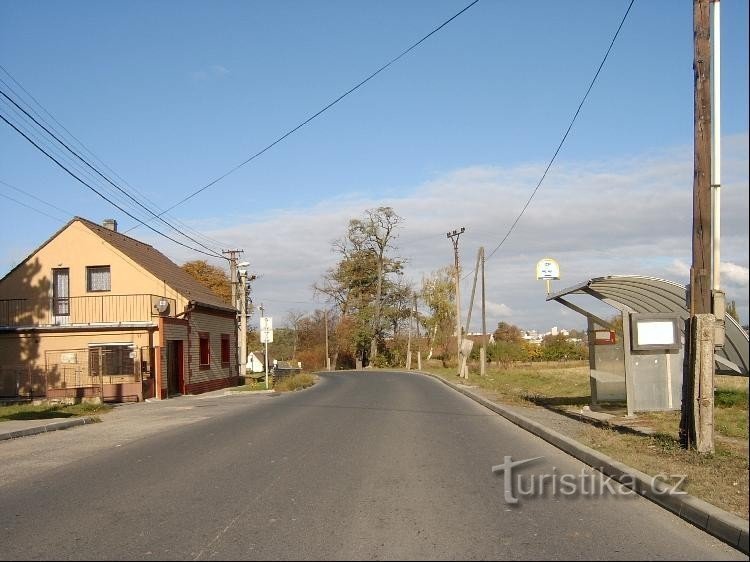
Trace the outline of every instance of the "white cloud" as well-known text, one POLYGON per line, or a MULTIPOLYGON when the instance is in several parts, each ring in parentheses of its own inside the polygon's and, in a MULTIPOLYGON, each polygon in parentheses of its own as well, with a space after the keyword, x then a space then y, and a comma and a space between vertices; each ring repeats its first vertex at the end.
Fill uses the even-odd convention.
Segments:
POLYGON ((496 303, 491 301, 487 301, 485 307, 487 312, 491 317, 504 318, 508 318, 513 316, 513 310, 508 306, 504 304, 500 303, 496 303))
MULTIPOLYGON (((445 232, 463 226, 467 229, 460 239, 460 257, 465 278, 462 282, 462 305, 468 306, 477 250, 483 244, 487 255, 486 266, 488 329, 509 318, 523 328, 547 330, 553 325, 570 328, 583 327, 586 321, 578 314, 563 316, 564 307, 547 302, 543 283, 535 280, 534 266, 541 257, 554 257, 561 265, 563 280, 554 282, 553 291, 597 276, 616 274, 642 274, 687 283, 692 251, 692 149, 686 147, 658 154, 596 163, 560 163, 554 167, 509 238, 499 246, 541 176, 544 166, 527 164, 513 167, 473 166, 435 178, 397 197, 378 199, 357 195, 326 200, 306 209, 285 209, 244 217, 232 226, 225 226, 226 218, 202 222, 199 229, 214 238, 230 240, 246 250, 245 257, 258 277, 254 285, 254 301, 264 302, 270 312, 282 316, 291 308, 310 310, 323 304, 313 301, 312 286, 338 258, 331 250, 331 241, 344 235, 349 218, 360 217, 365 209, 389 204, 405 220, 396 243, 398 254, 407 260, 406 276, 417 286, 424 275, 453 263, 453 248, 445 232)), ((748 319, 748 138, 746 134, 725 138, 722 229, 723 273, 729 299, 735 300, 744 322, 748 319)))
POLYGON ((750 280, 750 270, 746 267, 728 262, 721 262, 721 277, 722 283, 739 287, 747 288, 750 280))

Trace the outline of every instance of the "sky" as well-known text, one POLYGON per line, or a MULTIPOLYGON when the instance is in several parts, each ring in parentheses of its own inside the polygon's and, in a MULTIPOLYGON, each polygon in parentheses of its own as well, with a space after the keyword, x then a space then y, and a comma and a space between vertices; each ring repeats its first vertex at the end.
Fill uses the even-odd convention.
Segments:
MULTIPOLYGON (((585 328, 585 318, 545 299, 544 283, 535 279, 535 263, 548 256, 559 261, 562 279, 552 283, 555 291, 605 274, 649 275, 687 284, 691 260, 693 165, 693 4, 688 0, 636 0, 568 137, 534 197, 508 238, 502 242, 543 176, 629 5, 629 0, 529 1, 481 0, 378 75, 258 157, 238 166, 341 96, 469 4, 470 0, 291 1, 27 2, 0 0, 0 89, 44 118, 65 141, 150 209, 158 213, 224 176, 164 216, 172 224, 214 251, 239 247, 257 278, 251 291, 254 304, 264 303, 265 314, 277 318, 326 306, 311 288, 337 260, 331 243, 345 234, 348 222, 379 206, 391 206, 403 219, 393 253, 406 261, 405 277, 417 288, 428 274, 453 263, 453 248, 445 233, 465 226, 459 244, 465 314, 478 247, 486 248, 487 327, 506 321, 526 329, 585 328)), ((0 277, 9 271, 75 214, 96 222, 115 217, 120 231, 155 246, 178 263, 201 258, 224 268, 226 261, 180 246, 146 228, 75 180, 4 122, 0 123, 0 277)), ((735 300, 743 323, 748 323, 748 3, 744 0, 721 1, 722 283, 729 300, 735 300)), ((84 180, 144 221, 148 215, 100 177, 88 174, 84 180)), ((0 113, 24 130, 33 130, 29 120, 2 97, 0 113)), ((152 226, 197 249, 205 250, 158 221, 152 226)), ((599 313, 616 312, 601 304, 579 301, 599 313)), ((469 331, 480 329, 477 307, 469 331)))

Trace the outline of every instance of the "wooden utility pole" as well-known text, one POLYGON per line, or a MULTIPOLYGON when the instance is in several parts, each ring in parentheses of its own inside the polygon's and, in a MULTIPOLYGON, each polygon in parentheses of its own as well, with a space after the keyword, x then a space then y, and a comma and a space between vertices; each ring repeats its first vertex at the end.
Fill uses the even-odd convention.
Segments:
POLYGON ((683 445, 703 453, 710 453, 714 450, 713 429, 714 317, 712 313, 711 284, 712 258, 712 218, 710 176, 711 170, 711 156, 710 11, 709 0, 694 0, 694 173, 693 196, 692 262, 690 273, 689 309, 690 317, 686 326, 686 339, 683 399, 680 432, 683 445))

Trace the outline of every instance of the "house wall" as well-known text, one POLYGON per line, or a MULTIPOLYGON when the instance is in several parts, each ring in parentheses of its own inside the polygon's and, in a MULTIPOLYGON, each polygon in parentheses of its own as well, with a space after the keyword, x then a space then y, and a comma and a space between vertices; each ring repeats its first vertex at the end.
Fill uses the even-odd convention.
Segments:
POLYGON ((132 343, 139 353, 145 349, 146 355, 138 358, 148 363, 150 372, 141 372, 144 379, 153 376, 155 370, 147 351, 158 339, 156 328, 130 329, 100 329, 94 330, 46 329, 5 332, 0 332, 0 395, 9 396, 22 388, 27 392, 31 389, 35 394, 44 395, 51 388, 73 387, 77 384, 87 385, 90 381, 88 355, 89 344, 124 343, 132 343), (61 361, 63 353, 67 356, 61 361))
POLYGON ((237 385, 239 381, 238 369, 236 352, 237 348, 237 330, 234 316, 219 312, 212 312, 201 309, 190 312, 188 316, 189 325, 188 342, 188 361, 189 369, 186 369, 186 393, 195 394, 237 385), (200 365, 200 333, 208 333, 210 345, 210 364, 206 367, 200 365), (221 335, 229 335, 230 357, 229 364, 224 365, 221 361, 221 335))
POLYGON ((38 330, 18 332, 0 332, 0 365, 9 366, 18 364, 29 365, 33 368, 43 369, 45 365, 45 358, 49 352, 83 349, 87 349, 89 344, 120 343, 133 343, 136 348, 153 346, 155 328, 147 329, 125 329, 103 330, 99 329, 73 330, 38 330))
POLYGON ((0 282, 0 299, 30 299, 34 301, 42 298, 47 299, 52 297, 52 269, 57 268, 70 268, 70 297, 89 296, 139 294, 153 294, 176 299, 176 312, 184 311, 188 301, 185 297, 170 288, 135 262, 113 247, 83 224, 76 220, 49 241, 0 282), (110 266, 111 278, 111 290, 107 292, 87 292, 86 277, 86 266, 110 266))

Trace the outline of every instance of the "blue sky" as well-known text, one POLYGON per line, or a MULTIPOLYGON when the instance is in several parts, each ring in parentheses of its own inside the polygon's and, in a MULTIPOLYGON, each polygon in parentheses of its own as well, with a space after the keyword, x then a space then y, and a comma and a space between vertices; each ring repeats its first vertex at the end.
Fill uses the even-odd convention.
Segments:
MULTIPOLYGON (((460 225, 468 228, 461 245, 464 268, 472 267, 477 246, 496 247, 535 186, 578 105, 626 9, 628 1, 522 2, 482 0, 407 56, 289 138, 177 209, 171 215, 228 246, 241 247, 258 275, 254 296, 282 316, 288 310, 318 307, 309 288, 335 260, 329 241, 344 234, 347 221, 374 206, 389 204, 406 219, 397 245, 410 264, 406 274, 414 281, 452 262, 452 250, 443 233, 460 225)), ((293 2, 24 2, 0 0, 0 63, 69 131, 155 205, 166 208, 224 173, 303 121, 469 3, 465 1, 293 2)), ((533 285, 533 264, 552 252, 562 260, 564 287, 593 276, 614 273, 644 273, 686 282, 683 265, 690 263, 690 202, 692 186, 693 88, 692 2, 688 0, 636 1, 608 60, 554 167, 513 235, 491 261, 488 297, 497 313, 491 318, 539 329, 583 322, 543 300, 542 288, 533 285)), ((730 298, 735 298, 747 323, 747 274, 748 2, 722 0, 722 129, 726 151, 724 236, 730 298)), ((123 232, 135 223, 74 181, 5 124, 0 122, 0 179, 70 213, 97 221, 115 216, 123 232)), ((63 224, 0 196, 4 219, 0 225, 0 276, 63 224)), ((179 262, 199 257, 141 228, 129 233, 158 247, 179 262)), ((66 212, 53 210, 1 183, 0 192, 66 220, 66 212)), ((22 93, 1 70, 0 78, 22 93)))

